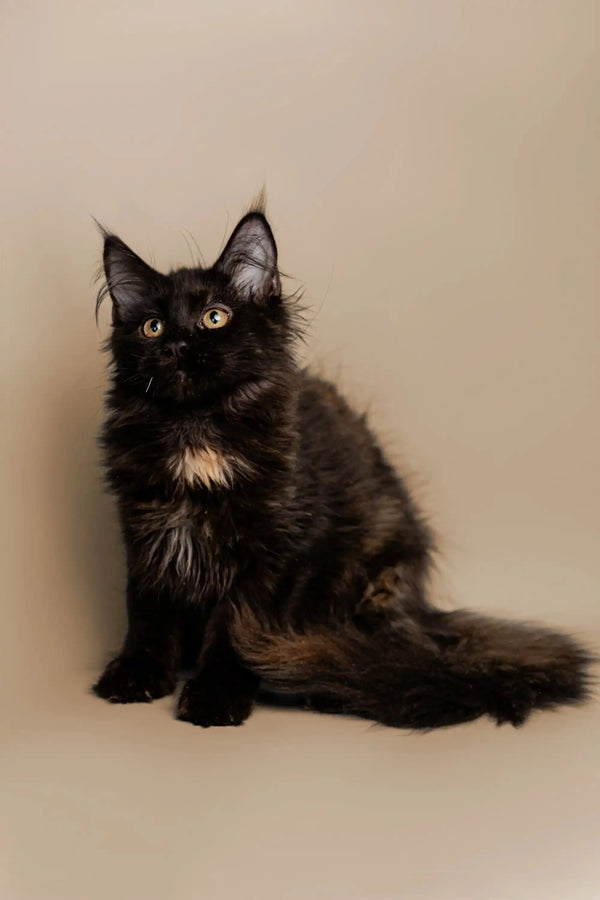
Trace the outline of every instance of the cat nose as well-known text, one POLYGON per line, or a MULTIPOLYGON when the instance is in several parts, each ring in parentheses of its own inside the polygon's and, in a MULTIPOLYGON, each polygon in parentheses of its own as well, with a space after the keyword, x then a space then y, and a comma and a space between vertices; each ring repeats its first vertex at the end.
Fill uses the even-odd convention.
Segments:
POLYGON ((178 358, 180 358, 186 355, 189 347, 185 341, 172 341, 164 345, 163 350, 166 355, 178 358))

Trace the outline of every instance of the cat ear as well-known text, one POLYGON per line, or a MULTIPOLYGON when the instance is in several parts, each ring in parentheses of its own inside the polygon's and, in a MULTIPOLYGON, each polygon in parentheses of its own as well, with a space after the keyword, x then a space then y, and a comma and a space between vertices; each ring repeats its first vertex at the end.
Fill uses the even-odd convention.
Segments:
POLYGON ((281 289, 279 274, 277 267, 277 249, 271 229, 264 215, 259 212, 250 212, 239 222, 214 268, 230 276, 232 288, 244 299, 261 302, 271 296, 279 296, 281 289))
POLYGON ((116 320, 120 320, 144 303, 149 293, 164 276, 159 273, 147 264, 117 236, 104 231, 104 240, 103 263, 106 282, 106 289, 113 301, 113 310, 116 320))

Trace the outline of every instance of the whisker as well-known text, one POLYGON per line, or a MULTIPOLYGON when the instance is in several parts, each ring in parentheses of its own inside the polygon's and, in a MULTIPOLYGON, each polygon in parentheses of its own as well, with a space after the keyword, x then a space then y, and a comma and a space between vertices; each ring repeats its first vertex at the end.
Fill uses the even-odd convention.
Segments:
POLYGON ((148 391, 150 388, 154 377, 152 376, 151 376, 148 382, 147 386, 145 390, 145 393, 148 393, 148 391))
MULTIPOLYGON (((184 229, 183 232, 187 244, 187 239, 186 234, 190 238, 194 245, 197 251, 198 255, 198 260, 194 260, 193 255, 190 248, 190 255, 191 255, 195 265, 197 266, 199 261, 201 266, 205 269, 205 261, 203 255, 197 242, 193 234, 188 229, 184 229)), ((189 248, 189 242, 188 245, 189 248)))

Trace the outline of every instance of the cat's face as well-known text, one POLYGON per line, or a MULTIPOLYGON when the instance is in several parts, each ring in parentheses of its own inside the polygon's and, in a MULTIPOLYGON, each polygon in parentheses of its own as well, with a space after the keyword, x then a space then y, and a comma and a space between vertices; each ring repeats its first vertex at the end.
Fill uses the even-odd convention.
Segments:
POLYGON ((151 268, 114 235, 105 234, 104 259, 106 290, 113 300, 113 330, 110 343, 114 358, 116 379, 120 386, 149 400, 183 403, 210 402, 211 397, 270 374, 288 352, 288 346, 293 334, 288 310, 281 296, 276 247, 271 230, 263 214, 256 211, 244 217, 237 226, 219 260, 209 269, 180 269, 165 276, 151 268))

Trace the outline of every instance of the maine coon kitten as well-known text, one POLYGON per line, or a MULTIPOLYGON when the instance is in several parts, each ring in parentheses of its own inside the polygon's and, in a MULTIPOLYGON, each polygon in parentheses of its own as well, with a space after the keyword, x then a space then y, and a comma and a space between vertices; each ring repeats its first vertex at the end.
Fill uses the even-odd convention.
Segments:
POLYGON ((497 722, 520 725, 533 709, 576 703, 585 698, 588 654, 570 638, 548 630, 481 617, 464 611, 442 612, 432 606, 425 592, 433 539, 399 475, 392 469, 364 421, 330 385, 298 367, 292 348, 299 329, 292 302, 282 295, 274 236, 260 207, 240 220, 218 261, 211 268, 185 268, 160 275, 113 234, 104 233, 105 284, 97 303, 108 293, 113 302, 112 379, 102 440, 110 486, 117 498, 128 564, 127 602, 129 626, 123 648, 94 686, 96 694, 112 702, 146 702, 173 692, 183 655, 195 663, 196 673, 184 686, 177 705, 178 718, 204 726, 241 724, 249 715, 261 683, 318 710, 363 716, 391 726, 418 728, 444 726, 488 715, 497 722))

